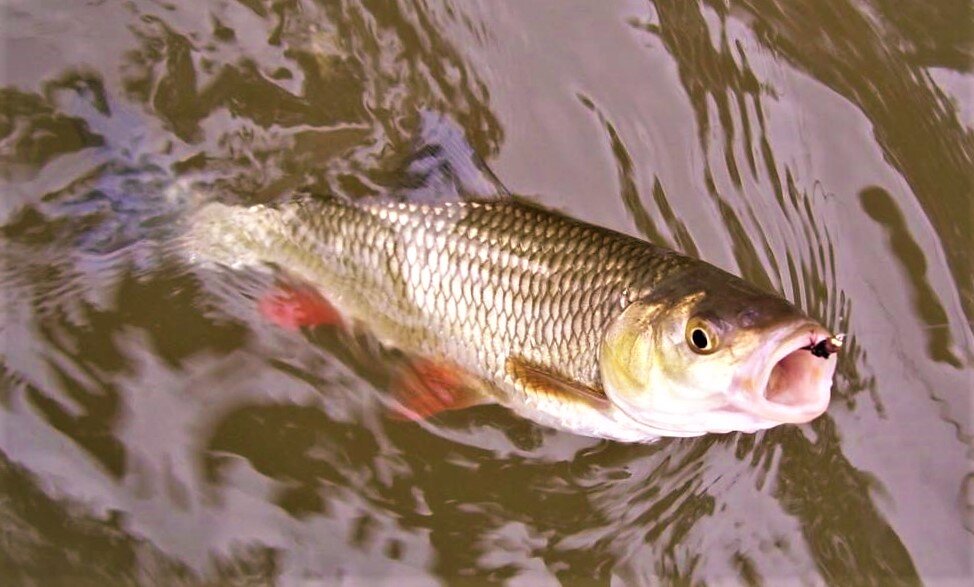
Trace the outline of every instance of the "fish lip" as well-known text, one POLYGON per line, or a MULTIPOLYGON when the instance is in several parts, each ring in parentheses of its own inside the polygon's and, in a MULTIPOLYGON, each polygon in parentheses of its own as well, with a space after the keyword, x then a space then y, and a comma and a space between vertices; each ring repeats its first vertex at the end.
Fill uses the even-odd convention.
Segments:
POLYGON ((829 404, 833 377, 838 357, 833 355, 826 358, 814 357, 808 348, 832 336, 829 331, 815 321, 803 321, 796 327, 790 328, 779 342, 771 342, 766 345, 776 345, 770 355, 758 352, 736 378, 729 408, 746 412, 774 423, 801 423, 810 421, 825 412, 829 404), (797 405, 772 400, 767 395, 773 372, 786 358, 796 353, 810 353, 807 360, 803 355, 795 355, 813 367, 821 367, 817 377, 807 385, 815 385, 815 389, 805 391, 805 396, 814 394, 810 401, 804 401, 797 405), (823 363, 810 363, 812 359, 823 363))

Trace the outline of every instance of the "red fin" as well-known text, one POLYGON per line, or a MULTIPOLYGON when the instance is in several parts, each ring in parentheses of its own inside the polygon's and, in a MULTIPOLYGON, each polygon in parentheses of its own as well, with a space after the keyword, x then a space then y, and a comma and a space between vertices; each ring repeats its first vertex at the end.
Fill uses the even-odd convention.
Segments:
POLYGON ((391 415, 394 419, 418 421, 434 416, 440 412, 463 409, 489 401, 479 392, 473 379, 460 369, 449 364, 443 364, 419 358, 404 367, 398 380, 394 383, 393 392, 402 407, 391 415))
POLYGON ((304 326, 333 325, 340 325, 342 321, 340 312, 319 293, 309 288, 282 288, 264 295, 257 304, 262 315, 277 325, 289 330, 295 330, 304 326))

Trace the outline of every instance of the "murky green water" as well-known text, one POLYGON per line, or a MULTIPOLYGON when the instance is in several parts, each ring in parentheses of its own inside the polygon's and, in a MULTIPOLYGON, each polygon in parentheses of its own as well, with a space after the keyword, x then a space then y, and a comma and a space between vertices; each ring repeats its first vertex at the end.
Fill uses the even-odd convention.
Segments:
POLYGON ((967 1, 807 0, 508 2, 249 0, 207 2, 3 0, 0 15, 0 120, 2 352, 0 371, 0 571, 5 583, 41 582, 372 581, 507 580, 519 584, 779 583, 965 583, 972 576, 971 390, 974 386, 974 236, 974 73, 974 19, 967 1), (661 242, 778 289, 834 329, 851 333, 828 414, 810 425, 637 446, 602 442, 547 430, 495 408, 475 408, 424 426, 388 419, 380 404, 381 376, 353 366, 333 334, 283 332, 258 319, 253 300, 260 277, 189 267, 168 245, 181 210, 199 198, 241 203, 276 201, 302 185, 363 195, 385 191, 423 108, 451 115, 510 189, 577 217, 661 242))

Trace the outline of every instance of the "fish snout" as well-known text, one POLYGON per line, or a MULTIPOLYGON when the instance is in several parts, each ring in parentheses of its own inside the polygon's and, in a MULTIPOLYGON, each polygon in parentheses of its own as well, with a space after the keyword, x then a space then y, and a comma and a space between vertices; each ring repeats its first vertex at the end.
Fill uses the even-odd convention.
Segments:
POLYGON ((735 408, 776 424, 809 422, 824 413, 829 405, 833 378, 837 363, 836 352, 842 341, 842 337, 834 337, 818 324, 802 326, 773 349, 766 359, 749 369, 748 385, 741 386, 746 391, 733 402, 735 408), (830 352, 822 352, 827 347, 830 352))

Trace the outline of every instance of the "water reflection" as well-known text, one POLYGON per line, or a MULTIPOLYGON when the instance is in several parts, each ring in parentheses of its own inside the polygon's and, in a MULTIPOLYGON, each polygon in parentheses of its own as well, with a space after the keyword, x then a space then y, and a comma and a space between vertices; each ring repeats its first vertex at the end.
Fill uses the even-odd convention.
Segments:
MULTIPOLYGON (((0 139, 4 144, 2 158, 4 178, 9 180, 21 175, 34 172, 61 155, 104 144, 104 138, 91 132, 85 120, 58 112, 54 106, 40 95, 21 91, 11 88, 1 88, 0 93, 0 112, 4 113, 0 121, 0 139)), ((62 82, 54 82, 49 88, 61 86, 62 82)), ((99 107, 104 104, 99 99, 99 107)))
MULTIPOLYGON (((654 220, 643 205, 639 194, 634 175, 632 159, 613 124, 604 117, 592 100, 584 96, 579 96, 580 102, 596 114, 607 135, 611 151, 615 159, 618 175, 620 198, 624 203, 638 230, 645 238, 653 242, 672 247, 672 243, 665 239, 657 227, 654 220)), ((687 249, 680 252, 688 253, 687 249)))
POLYGON ((926 331, 928 340, 927 346, 930 356, 937 361, 942 361, 959 368, 962 364, 950 349, 951 340, 947 315, 938 297, 930 286, 926 276, 927 268, 926 258, 921 249, 912 238, 894 201, 883 189, 873 187, 860 192, 860 201, 867 214, 874 220, 884 226, 888 234, 892 251, 901 264, 913 287, 916 313, 928 327, 926 331))
MULTIPOLYGON (((923 67, 969 68, 967 10, 958 3, 910 4, 907 10, 887 2, 654 2, 618 12, 603 34, 651 43, 647 52, 673 66, 676 83, 693 116, 673 124, 702 151, 700 175, 680 184, 653 159, 618 104, 642 104, 642 93, 586 85, 509 88, 503 80, 521 67, 545 73, 517 48, 539 32, 520 22, 532 9, 518 4, 487 8, 440 3, 247 1, 226 4, 132 2, 126 8, 17 5, 25 30, 56 49, 56 68, 31 72, 15 61, 0 92, 0 175, 8 188, 0 254, 3 300, 1 511, 13 542, 0 567, 3 576, 188 581, 382 577, 583 582, 736 581, 916 582, 938 572, 961 575, 971 558, 940 558, 917 539, 941 531, 955 545, 966 535, 941 496, 958 494, 970 430, 959 384, 970 368, 970 232, 960 211, 969 206, 972 137, 923 67), (271 277, 188 267, 171 247, 184 211, 209 198, 241 203, 273 202, 303 185, 365 197, 393 189, 421 111, 441 112, 459 122, 480 155, 502 158, 506 136, 536 133, 510 125, 497 96, 554 103, 563 94, 598 130, 587 150, 605 149, 612 174, 602 190, 619 196, 620 209, 643 235, 697 256, 727 245, 739 271, 756 283, 780 290, 835 329, 853 333, 840 363, 833 409, 811 426, 630 447, 552 432, 493 407, 476 408, 419 424, 390 419, 384 403, 395 358, 329 330, 283 333, 258 321, 254 301, 271 277), (780 138, 800 126, 782 119, 814 108, 818 95, 788 88, 777 72, 798 72, 843 97, 843 107, 867 118, 873 137, 836 123, 825 130, 857 145, 875 143, 906 187, 877 172, 875 183, 829 182, 828 169, 805 165, 802 156, 828 145, 780 138), (909 290, 911 307, 876 289, 869 264, 900 267, 880 287, 909 290), (76 19, 88 37, 45 35, 39 22, 76 19), (874 228, 879 238, 861 262, 854 235, 874 228), (916 321, 928 354, 906 341, 916 321), (872 437, 903 452, 883 459, 872 437), (703 225, 691 209, 713 210, 718 220, 703 225), (941 418, 954 424, 948 437, 936 425, 941 418)), ((578 51, 612 70, 601 49, 578 38, 578 51)), ((556 62, 583 80, 588 69, 567 59, 556 62)), ((537 141, 585 141, 568 132, 537 141)), ((645 55, 613 53, 614 60, 639 62, 645 55)), ((543 147, 532 164, 544 167, 543 147)))
MULTIPOLYGON (((970 169, 974 154, 974 136, 959 122, 955 108, 947 102, 922 66, 937 65, 970 69, 971 55, 961 47, 969 46, 972 36, 970 7, 952 2, 938 5, 936 10, 924 3, 910 3, 908 10, 883 1, 856 3, 839 1, 822 4, 814 2, 783 2, 765 1, 732 3, 731 9, 746 14, 754 31, 774 31, 774 35, 757 35, 757 39, 798 67, 854 103, 872 123, 875 139, 893 166, 900 170, 942 241, 969 322, 974 316, 974 285, 968 252, 972 244, 970 233, 954 220, 955 211, 969 209, 969 198, 974 186, 970 169), (938 26, 926 30, 920 23, 932 21, 938 26), (890 37, 903 42, 890 44, 890 37)), ((720 14, 722 3, 707 3, 720 14)))

